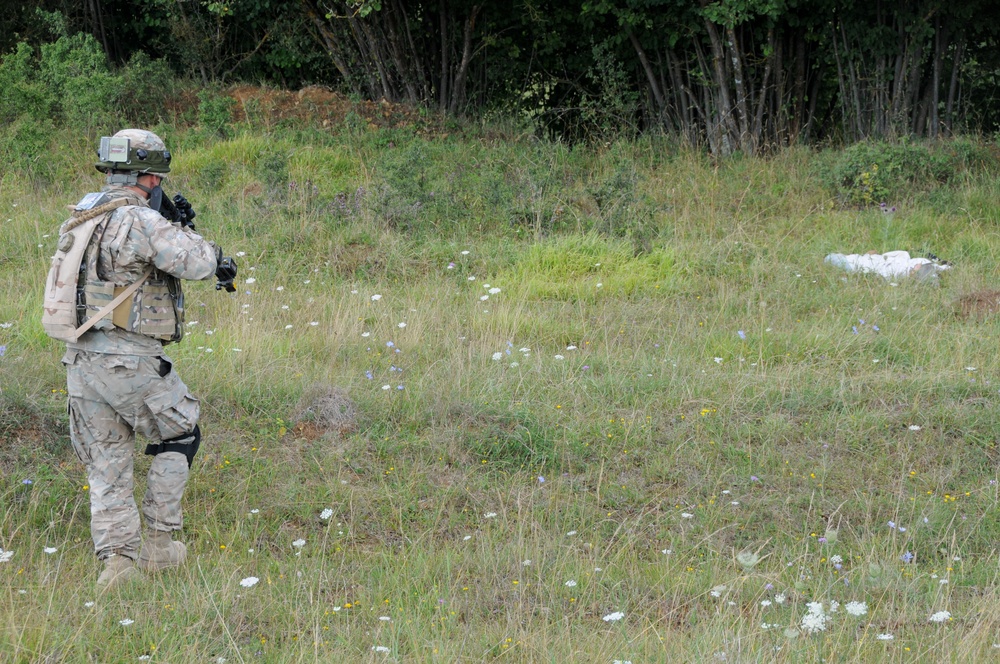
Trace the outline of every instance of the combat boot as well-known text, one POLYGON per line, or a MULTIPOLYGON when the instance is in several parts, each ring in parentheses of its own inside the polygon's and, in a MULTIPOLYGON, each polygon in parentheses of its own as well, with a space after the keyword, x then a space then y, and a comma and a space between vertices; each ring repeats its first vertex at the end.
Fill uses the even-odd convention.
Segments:
POLYGON ((138 560, 139 567, 145 572, 154 572, 173 567, 180 567, 186 561, 186 545, 180 542, 172 541, 170 532, 165 531, 151 530, 147 539, 143 545, 138 560))
POLYGON ((103 593, 139 575, 135 567, 133 561, 129 558, 119 555, 113 554, 104 560, 105 567, 97 581, 98 592, 103 593))

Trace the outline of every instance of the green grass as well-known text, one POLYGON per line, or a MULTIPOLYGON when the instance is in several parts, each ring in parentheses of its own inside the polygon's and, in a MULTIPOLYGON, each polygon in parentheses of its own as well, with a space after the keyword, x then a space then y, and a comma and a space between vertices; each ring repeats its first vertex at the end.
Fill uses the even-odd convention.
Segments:
POLYGON ((896 202, 897 214, 837 207, 812 152, 793 149, 769 159, 716 163, 653 138, 592 148, 476 136, 427 141, 402 131, 239 128, 228 141, 184 128, 163 127, 177 162, 167 186, 195 203, 198 229, 240 258, 240 289, 229 297, 206 283, 188 283, 188 337, 168 350, 184 380, 202 400, 205 438, 184 501, 189 565, 97 598, 85 474, 68 445, 61 351, 39 326, 41 286, 65 206, 101 184, 86 147, 54 157, 49 185, 16 171, 0 176, 0 347, 0 547, 15 553, 0 565, 0 660, 17 662, 252 661, 513 661, 968 662, 992 658, 1000 621, 996 594, 998 381, 995 316, 958 316, 959 297, 995 287, 998 275, 997 184, 985 171, 896 202), (956 263, 939 287, 840 273, 822 263, 827 252, 931 251, 956 263), (357 408, 351 425, 322 429, 315 398, 335 388, 357 408), (808 636, 798 629, 810 601, 841 603, 824 632, 808 636), (865 601, 868 613, 854 618, 842 606, 865 601), (755 566, 737 563, 740 552, 759 552, 755 566), (941 625, 927 619, 945 609, 953 616, 941 625))

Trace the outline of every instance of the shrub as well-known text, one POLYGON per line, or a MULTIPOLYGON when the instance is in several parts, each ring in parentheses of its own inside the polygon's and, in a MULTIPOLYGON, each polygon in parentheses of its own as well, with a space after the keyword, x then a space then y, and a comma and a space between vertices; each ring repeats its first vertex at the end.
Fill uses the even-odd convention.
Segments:
POLYGON ((986 149, 978 149, 964 140, 936 147, 914 144, 862 143, 851 146, 831 156, 823 169, 822 177, 840 204, 847 206, 868 207, 889 201, 897 201, 953 180, 960 174, 982 168, 993 160, 986 149))

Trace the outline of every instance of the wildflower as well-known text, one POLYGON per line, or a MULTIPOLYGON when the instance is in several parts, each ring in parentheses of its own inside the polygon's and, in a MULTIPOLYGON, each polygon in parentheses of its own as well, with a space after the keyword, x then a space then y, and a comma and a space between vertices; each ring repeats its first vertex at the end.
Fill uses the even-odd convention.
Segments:
POLYGON ((951 619, 951 614, 947 611, 940 611, 933 614, 929 617, 929 622, 942 623, 951 619))
POLYGON ((807 603, 807 609, 809 613, 823 614, 823 607, 821 602, 814 602, 816 601, 807 603))
POLYGON ((312 321, 308 324, 311 326, 318 326, 320 322, 316 321, 312 321))
POLYGON ((51 555, 57 552, 57 548, 53 547, 46 547, 43 549, 44 553, 51 555))
POLYGON ((900 556, 901 560, 905 563, 911 563, 915 557, 913 553, 908 551, 900 556))
POLYGON ((694 515, 692 513, 684 512, 680 514, 682 518, 689 519, 693 518, 694 515))
MULTIPOLYGON (((751 568, 758 564, 760 560, 759 556, 756 553, 745 551, 736 555, 737 562, 742 566, 746 568, 751 568)), ((739 502, 733 501, 737 504, 739 502)))
POLYGON ((751 475, 750 479, 752 482, 756 482, 760 481, 758 477, 755 475, 751 475))
POLYGON ((244 578, 240 582, 241 587, 249 588, 255 585, 259 582, 259 578, 254 576, 244 578))
POLYGON ((0 563, 9 562, 12 558, 15 552, 11 551, 5 551, 2 549, 0 549, 0 563))
POLYGON ((468 250, 463 250, 461 253, 461 255, 469 255, 470 253, 470 251, 468 250))
POLYGON ((563 360, 565 356, 558 354, 553 357, 557 360, 563 360))
POLYGON ((292 542, 292 546, 298 548, 302 548, 306 544, 305 540, 300 538, 292 542))
POLYGON ((920 431, 922 427, 919 425, 911 425, 907 428, 912 431, 920 431))
POLYGON ((22 482, 23 485, 25 485, 29 486, 33 484, 33 480, 29 479, 24 479, 22 482))
POLYGON ((539 483, 543 483, 546 481, 544 476, 538 476, 537 480, 538 480, 539 483))
POLYGON ((260 510, 256 508, 252 509, 250 511, 251 514, 258 514, 260 510))
POLYGON ((488 292, 493 295, 497 294, 501 292, 501 289, 496 287, 492 287, 494 288, 490 288, 488 292))
POLYGON ((94 606, 95 602, 91 601, 88 601, 84 603, 84 606, 87 608, 91 608, 94 606))
POLYGON ((333 510, 330 508, 325 508, 320 514, 320 518, 324 520, 329 520, 333 514, 333 510))
POLYGON ((741 340, 745 340, 746 339, 746 335, 744 331, 742 330, 738 330, 737 334, 741 340))
POLYGON ((802 619, 800 625, 802 631, 807 634, 813 634, 818 632, 825 631, 829 617, 822 613, 808 612, 802 619))
POLYGON ((868 610, 867 604, 863 602, 852 601, 845 604, 845 611, 850 615, 858 617, 867 614, 868 610))
POLYGON ((256 282, 256 280, 254 277, 250 277, 245 280, 246 285, 247 284, 252 284, 256 282))
POLYGON ((885 633, 877 635, 877 640, 884 641, 889 641, 894 639, 893 635, 888 633, 885 633))
POLYGON ((391 617, 387 616, 380 616, 379 619, 380 621, 387 622, 391 621, 391 617))
POLYGON ((778 594, 774 596, 774 602, 779 605, 783 605, 787 599, 785 594, 778 594))
POLYGON ((522 562, 522 566, 530 566, 532 561, 529 559, 527 559, 522 562))
POLYGON ((760 606, 767 607, 772 605, 772 604, 771 600, 765 599, 760 602, 760 606))
POLYGON ((568 532, 567 531, 567 536, 574 536, 578 533, 577 532, 576 530, 572 530, 568 532))
POLYGON ((401 323, 398 323, 397 327, 401 329, 405 328, 408 325, 404 322, 399 322, 401 323))
POLYGON ((467 535, 463 537, 463 541, 467 541, 472 539, 472 537, 471 535, 467 535))
POLYGON ((383 297, 379 294, 373 294, 371 297, 371 301, 378 301, 383 297))
POLYGON ((7 345, 0 345, 0 357, 3 357, 5 354, 7 349, 7 345))
POLYGON ((575 587, 578 583, 574 580, 569 580, 563 584, 567 587, 575 587))
POLYGON ((714 357, 713 360, 714 358, 715 363, 720 364, 723 362, 723 358, 721 357, 714 357))
POLYGON ((497 361, 502 360, 504 356, 502 352, 496 352, 492 355, 492 359, 493 361, 497 361))
POLYGON ((364 338, 366 338, 370 336, 370 332, 364 332, 360 335, 364 338))
POLYGON ((123 626, 128 626, 134 623, 134 620, 127 618, 126 618, 119 621, 119 624, 123 626))
POLYGON ((829 562, 835 566, 841 564, 843 559, 840 555, 834 555, 830 557, 829 562))
POLYGON ((607 615, 603 616, 602 620, 606 622, 616 622, 624 618, 625 614, 622 612, 614 612, 607 615))
POLYGON ((391 386, 387 384, 384 384, 381 389, 385 391, 391 389, 391 386))
POLYGON ((497 513, 493 512, 489 512, 484 515, 484 518, 488 519, 495 518, 497 517, 497 513))
POLYGON ((716 598, 721 597, 722 593, 728 588, 724 585, 719 585, 714 587, 710 592, 711 596, 716 598))
POLYGON ((387 647, 383 646, 373 646, 371 651, 382 653, 389 653, 390 651, 391 650, 387 647))

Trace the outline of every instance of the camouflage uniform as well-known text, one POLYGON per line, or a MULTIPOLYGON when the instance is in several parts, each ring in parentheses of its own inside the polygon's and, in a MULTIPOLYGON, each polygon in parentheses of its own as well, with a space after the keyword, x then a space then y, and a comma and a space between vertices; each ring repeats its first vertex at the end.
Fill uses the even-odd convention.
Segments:
MULTIPOLYGON (((154 455, 141 508, 148 528, 157 531, 174 532, 182 527, 181 499, 189 472, 189 461, 183 452, 157 449, 163 442, 190 443, 198 421, 200 404, 173 370, 173 364, 163 351, 163 335, 158 338, 112 325, 110 317, 68 345, 63 361, 67 369, 71 439, 76 453, 87 468, 90 487, 92 535, 97 556, 103 560, 116 553, 135 561, 141 548, 140 519, 134 496, 133 459, 136 431, 152 442, 145 452, 154 455)), ((92 240, 88 252, 101 279, 122 288, 140 279, 151 265, 154 269, 148 283, 172 283, 171 299, 176 309, 169 315, 178 340, 182 326, 183 302, 179 279, 204 280, 214 275, 217 265, 217 248, 192 230, 168 221, 127 188, 113 185, 102 190, 111 198, 129 197, 132 204, 116 209, 92 240)), ((141 287, 134 296, 133 315, 144 303, 141 287)))

